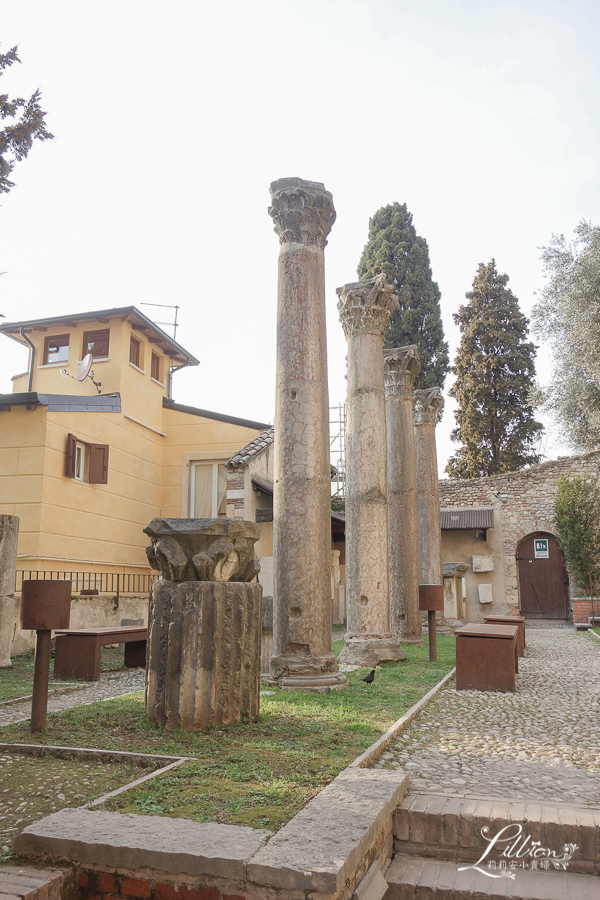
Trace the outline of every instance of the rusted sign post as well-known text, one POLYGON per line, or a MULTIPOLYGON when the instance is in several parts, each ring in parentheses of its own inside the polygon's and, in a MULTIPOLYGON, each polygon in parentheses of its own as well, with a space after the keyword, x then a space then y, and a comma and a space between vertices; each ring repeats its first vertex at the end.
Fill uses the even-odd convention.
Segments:
POLYGON ((33 688, 31 723, 31 733, 42 731, 46 725, 48 692, 51 636, 51 629, 68 628, 70 615, 71 581, 23 580, 22 587, 20 613, 20 629, 36 631, 36 643, 33 688))
POLYGON ((436 611, 444 611, 444 590, 443 585, 431 584, 421 584, 419 587, 419 610, 428 612, 429 652, 429 657, 430 661, 437 661, 436 611))

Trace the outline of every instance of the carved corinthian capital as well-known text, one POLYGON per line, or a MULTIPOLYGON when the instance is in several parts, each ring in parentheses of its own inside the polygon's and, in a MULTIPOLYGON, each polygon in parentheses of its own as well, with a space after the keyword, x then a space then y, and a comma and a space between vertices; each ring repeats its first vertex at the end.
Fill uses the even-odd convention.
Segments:
POLYGON ((383 353, 384 361, 384 375, 386 399, 396 398, 412 400, 415 380, 421 369, 420 357, 416 345, 410 345, 399 348, 384 349, 383 353))
POLYGON ((393 292, 393 285, 386 285, 386 274, 381 274, 371 279, 347 284, 335 290, 339 296, 338 307, 341 322, 347 339, 358 333, 373 333, 382 336, 388 324, 391 313, 399 308, 399 300, 393 292))
POLYGON ((415 425, 426 424, 431 424, 436 425, 438 422, 444 407, 444 400, 441 389, 437 387, 426 389, 421 389, 414 391, 414 401, 413 416, 415 425))
POLYGON ((327 243, 326 239, 336 218, 336 214, 331 193, 326 190, 323 184, 304 180, 296 177, 278 179, 271 184, 270 188, 272 203, 268 211, 275 224, 275 232, 279 235, 280 243, 295 243, 318 246, 324 248, 327 243))

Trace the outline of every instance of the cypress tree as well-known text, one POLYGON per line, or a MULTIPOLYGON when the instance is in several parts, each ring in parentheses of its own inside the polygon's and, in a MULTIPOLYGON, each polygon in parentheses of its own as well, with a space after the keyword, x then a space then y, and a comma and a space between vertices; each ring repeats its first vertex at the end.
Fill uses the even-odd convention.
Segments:
POLYGON ((536 345, 527 340, 529 320, 520 312, 517 298, 507 286, 508 276, 498 274, 493 258, 488 264, 479 264, 472 291, 466 294, 469 303, 460 307, 453 317, 462 335, 453 370, 457 380, 448 393, 459 403, 455 416, 457 425, 451 434, 452 441, 463 443, 448 463, 445 471, 454 478, 473 478, 517 470, 540 461, 534 449, 544 427, 535 420, 529 398, 534 385, 536 345))
POLYGON ((449 368, 448 345, 444 338, 440 306, 441 294, 437 283, 433 281, 427 242, 417 234, 412 222, 412 215, 404 204, 394 203, 378 210, 370 220, 368 242, 365 247, 358 268, 359 279, 367 279, 382 273, 386 274, 388 284, 392 284, 400 302, 400 309, 392 315, 384 337, 384 346, 389 348, 417 344, 422 366, 415 388, 443 387, 449 368))

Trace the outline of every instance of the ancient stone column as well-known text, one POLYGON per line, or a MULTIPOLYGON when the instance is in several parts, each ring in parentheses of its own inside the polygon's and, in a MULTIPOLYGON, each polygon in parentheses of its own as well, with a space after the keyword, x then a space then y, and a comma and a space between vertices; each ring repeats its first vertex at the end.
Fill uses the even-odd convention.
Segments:
POLYGON ((428 389, 422 389, 414 391, 414 426, 417 472, 417 487, 421 584, 443 585, 441 534, 441 523, 435 430, 439 415, 444 406, 444 400, 439 387, 428 389))
POLYGON ((413 420, 413 395, 415 379, 422 368, 416 344, 394 349, 385 349, 383 353, 386 401, 388 529, 390 629, 401 641, 422 644, 422 620, 419 605, 420 566, 415 438, 413 420))
POLYGON ((389 605, 387 483, 386 474, 386 423, 383 360, 383 336, 391 313, 400 306, 391 286, 385 285, 385 274, 374 278, 337 288, 340 317, 348 343, 348 377, 346 449, 346 558, 347 630, 340 663, 374 666, 385 660, 396 660, 406 657, 398 641, 390 632, 389 605))
POLYGON ((261 608, 262 586, 253 582, 259 570, 253 549, 260 533, 257 524, 236 519, 155 519, 143 530, 152 538, 147 553, 151 566, 163 576, 152 585, 149 608, 146 675, 146 712, 148 719, 171 730, 178 727, 188 731, 208 731, 211 725, 234 723, 246 718, 256 722, 259 711, 261 640, 261 608))
POLYGON ((16 584, 17 545, 18 541, 19 517, 2 514, 0 518, 0 668, 11 668, 11 648, 13 636, 14 608, 14 595, 16 584))
POLYGON ((339 672, 331 647, 330 551, 331 547, 329 429, 324 270, 324 246, 336 216, 331 195, 322 184, 295 178, 283 178, 271 184, 272 205, 269 209, 280 243, 278 270, 277 359, 274 437, 274 604, 272 673, 284 688, 319 690, 345 687, 348 679, 339 672))

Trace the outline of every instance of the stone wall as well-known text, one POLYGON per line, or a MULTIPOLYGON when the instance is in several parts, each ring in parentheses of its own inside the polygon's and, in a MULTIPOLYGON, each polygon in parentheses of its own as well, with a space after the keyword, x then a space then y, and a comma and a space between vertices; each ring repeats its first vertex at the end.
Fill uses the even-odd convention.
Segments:
POLYGON ((443 531, 443 562, 462 561, 472 566, 472 557, 492 554, 496 569, 484 574, 473 573, 472 568, 466 575, 467 596, 467 616, 470 621, 482 620, 484 614, 503 614, 518 611, 519 601, 516 555, 518 546, 525 537, 536 532, 546 532, 556 536, 553 520, 557 480, 562 476, 571 477, 576 475, 600 479, 600 451, 579 456, 562 458, 542 463, 522 471, 470 480, 440 480, 440 503, 442 509, 485 507, 494 509, 494 529, 489 531, 485 542, 472 531, 443 531), (485 581, 491 584, 493 601, 481 610, 479 602, 479 585, 485 581), (461 559, 457 555, 457 540, 460 544, 461 559))
MULTIPOLYGON (((120 627, 122 618, 142 619, 145 627, 148 621, 148 595, 121 595, 118 599, 116 594, 100 594, 95 596, 84 596, 72 595, 69 627, 73 629, 107 627, 120 627)), ((20 629, 20 592, 15 597, 15 609, 11 655, 15 656, 35 648, 36 635, 35 631, 24 631, 20 629)))

